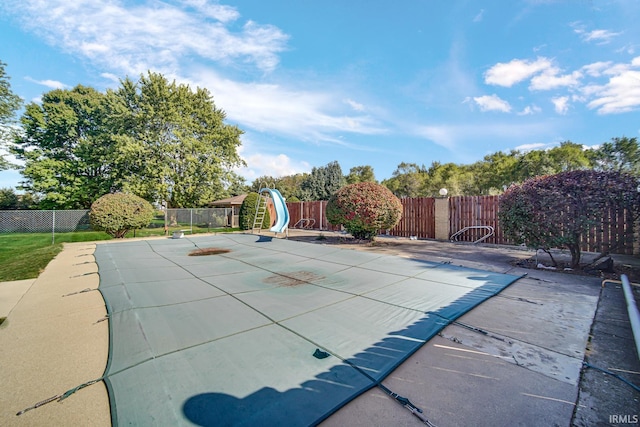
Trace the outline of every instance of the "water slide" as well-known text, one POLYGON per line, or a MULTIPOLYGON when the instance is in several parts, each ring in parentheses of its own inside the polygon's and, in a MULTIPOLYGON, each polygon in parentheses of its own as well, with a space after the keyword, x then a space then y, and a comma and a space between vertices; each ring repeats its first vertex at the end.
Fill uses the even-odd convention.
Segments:
POLYGON ((264 188, 260 189, 260 194, 264 191, 268 191, 271 195, 276 213, 276 221, 274 225, 269 230, 276 233, 280 233, 287 229, 290 219, 288 209, 284 200, 280 192, 277 189, 264 188))

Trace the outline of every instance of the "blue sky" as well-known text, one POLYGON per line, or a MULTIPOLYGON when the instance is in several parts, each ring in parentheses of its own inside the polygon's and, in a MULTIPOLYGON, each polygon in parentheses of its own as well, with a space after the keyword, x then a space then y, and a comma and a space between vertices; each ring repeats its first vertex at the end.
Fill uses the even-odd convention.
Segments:
MULTIPOLYGON (((471 0, 465 1, 391 0, 243 0, 231 1, 193 0, 25 0, 0 4, 0 60, 6 63, 14 92, 30 103, 49 90, 83 84, 102 90, 115 87, 124 76, 135 78, 149 70, 191 85, 208 88, 218 106, 227 112, 227 121, 245 130, 241 154, 249 166, 238 171, 249 182, 261 175, 281 176, 302 172, 338 160, 345 174, 354 166, 372 165, 378 180, 389 178, 401 161, 429 165, 434 161, 469 164, 499 150, 549 148, 567 140, 593 147, 618 136, 638 137, 640 125, 640 2, 633 0, 471 0)), ((15 186, 21 176, 15 171, 0 172, 0 187, 15 186)))

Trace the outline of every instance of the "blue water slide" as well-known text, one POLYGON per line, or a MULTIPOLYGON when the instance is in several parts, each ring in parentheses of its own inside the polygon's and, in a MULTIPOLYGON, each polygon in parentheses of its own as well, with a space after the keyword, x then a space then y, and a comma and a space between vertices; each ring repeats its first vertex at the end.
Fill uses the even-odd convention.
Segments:
POLYGON ((264 188, 260 189, 260 194, 264 191, 268 191, 271 195, 276 213, 276 221, 269 231, 280 233, 287 229, 290 219, 288 209, 284 200, 280 192, 277 189, 264 188))

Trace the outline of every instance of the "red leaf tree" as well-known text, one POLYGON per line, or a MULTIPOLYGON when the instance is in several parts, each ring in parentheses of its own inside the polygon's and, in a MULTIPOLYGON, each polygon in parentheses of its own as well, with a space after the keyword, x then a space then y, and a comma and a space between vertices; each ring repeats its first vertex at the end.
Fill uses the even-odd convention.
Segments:
POLYGON ((610 209, 623 209, 637 220, 640 212, 640 181, 632 175, 612 171, 602 172, 591 170, 575 170, 554 175, 537 177, 526 181, 521 185, 511 187, 501 196, 498 216, 505 236, 518 244, 523 243, 530 247, 547 251, 553 248, 568 248, 572 258, 572 267, 578 267, 581 259, 581 238, 590 228, 605 225, 610 209))
POLYGON ((327 221, 333 225, 341 225, 356 238, 371 240, 377 235, 380 230, 393 228, 400 220, 402 213, 402 205, 399 199, 386 187, 370 182, 363 182, 344 186, 330 197, 326 209, 327 221))

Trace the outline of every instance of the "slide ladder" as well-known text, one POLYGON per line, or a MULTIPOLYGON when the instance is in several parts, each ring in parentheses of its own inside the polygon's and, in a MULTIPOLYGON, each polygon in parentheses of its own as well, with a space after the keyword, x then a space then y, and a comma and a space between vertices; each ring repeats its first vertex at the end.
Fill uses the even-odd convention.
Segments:
POLYGON ((252 229, 252 233, 254 234, 257 232, 259 233, 262 228, 262 226, 267 210, 267 197, 262 196, 262 191, 258 193, 256 214, 254 218, 252 229))

